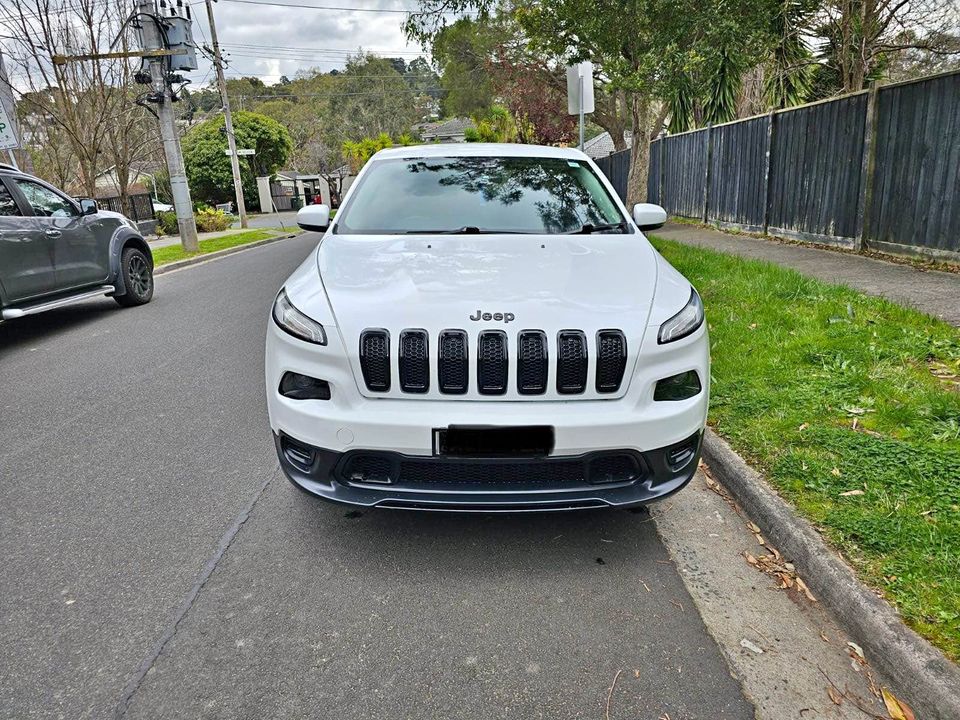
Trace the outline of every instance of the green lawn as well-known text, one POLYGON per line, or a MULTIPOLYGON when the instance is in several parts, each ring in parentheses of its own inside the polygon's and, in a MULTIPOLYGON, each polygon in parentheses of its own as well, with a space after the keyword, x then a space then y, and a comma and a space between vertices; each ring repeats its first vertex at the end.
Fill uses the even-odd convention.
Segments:
POLYGON ((955 660, 960 660, 960 330, 915 311, 842 287, 828 285, 774 265, 655 239, 654 244, 702 293, 713 347, 711 424, 838 547, 866 581, 895 604, 909 624, 955 660))
POLYGON ((176 245, 159 248, 153 250, 154 265, 159 266, 187 258, 205 254, 274 237, 282 233, 271 229, 241 231, 215 238, 199 241, 199 253, 188 253, 184 251, 181 245, 176 245))

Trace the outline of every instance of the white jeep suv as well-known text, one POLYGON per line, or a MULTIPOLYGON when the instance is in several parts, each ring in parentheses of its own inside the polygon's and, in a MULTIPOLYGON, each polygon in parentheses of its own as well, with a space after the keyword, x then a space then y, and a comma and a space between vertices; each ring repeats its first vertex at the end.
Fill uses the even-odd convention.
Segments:
POLYGON ((702 304, 694 288, 652 248, 640 231, 661 225, 667 217, 660 207, 641 204, 628 213, 611 186, 590 159, 578 150, 522 145, 461 144, 395 148, 379 152, 364 166, 332 222, 326 205, 306 206, 297 217, 302 228, 324 232, 319 244, 278 293, 268 325, 266 344, 266 389, 270 422, 282 468, 298 488, 327 500, 362 506, 456 510, 556 510, 643 505, 678 491, 696 471, 708 406, 709 348, 702 304))

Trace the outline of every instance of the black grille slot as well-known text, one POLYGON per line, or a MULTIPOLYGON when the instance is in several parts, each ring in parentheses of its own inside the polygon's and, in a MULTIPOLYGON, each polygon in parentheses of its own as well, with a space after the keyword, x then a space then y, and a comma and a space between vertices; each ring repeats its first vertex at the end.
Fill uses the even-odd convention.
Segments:
POLYGON ((509 363, 508 358, 507 337, 505 332, 497 330, 481 332, 478 339, 478 365, 477 369, 478 383, 478 389, 481 394, 494 395, 504 394, 507 388, 508 368, 509 363))
POLYGON ((525 487, 560 487, 581 485, 584 481, 584 463, 578 459, 564 460, 515 461, 443 462, 428 460, 421 461, 404 459, 400 464, 398 483, 402 485, 467 485, 483 487, 521 485, 525 487))
POLYGON ((468 374, 468 344, 467 333, 462 330, 445 330, 440 333, 439 340, 438 376, 440 392, 447 394, 463 394, 467 392, 468 374))
POLYGON ((586 384, 587 368, 587 346, 585 333, 578 330, 562 330, 558 335, 557 382, 557 392, 563 394, 579 394, 584 392, 586 384))
POLYGON ((404 392, 413 393, 426 393, 429 388, 429 348, 428 333, 424 330, 402 330, 399 340, 399 375, 401 388, 404 392))
POLYGON ((597 352, 596 389, 598 393, 612 393, 619 390, 625 370, 627 355, 627 347, 624 333, 618 330, 601 330, 597 335, 597 352))
POLYGON ((390 359, 390 348, 389 331, 381 329, 369 329, 363 331, 360 336, 360 354, 361 368, 367 388, 372 391, 385 392, 389 390, 391 382, 390 359))
POLYGON ((517 365, 517 386, 519 394, 542 394, 546 390, 548 367, 548 360, 547 337, 543 331, 535 330, 524 330, 519 333, 518 338, 517 365))

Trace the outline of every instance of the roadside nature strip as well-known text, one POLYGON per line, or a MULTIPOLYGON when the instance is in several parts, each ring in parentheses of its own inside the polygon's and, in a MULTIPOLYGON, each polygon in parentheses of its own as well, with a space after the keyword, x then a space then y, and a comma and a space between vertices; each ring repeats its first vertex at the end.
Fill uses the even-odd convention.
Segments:
POLYGON ((817 281, 777 266, 654 238, 654 244, 701 292, 711 333, 712 373, 710 424, 838 547, 863 580, 878 590, 897 607, 907 623, 956 661, 960 659, 960 329, 885 300, 817 281))
POLYGON ((199 241, 199 253, 188 253, 179 245, 157 248, 152 251, 155 266, 158 267, 173 262, 233 247, 263 240, 285 234, 278 230, 266 229, 242 231, 205 240, 199 241))

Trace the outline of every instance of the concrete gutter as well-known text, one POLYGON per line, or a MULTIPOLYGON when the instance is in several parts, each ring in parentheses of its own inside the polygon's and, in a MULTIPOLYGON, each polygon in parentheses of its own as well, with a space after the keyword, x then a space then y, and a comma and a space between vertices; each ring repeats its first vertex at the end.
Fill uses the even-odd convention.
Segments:
POLYGON ((783 555, 793 563, 806 583, 854 641, 862 646, 869 662, 894 682, 896 691, 923 720, 957 720, 960 716, 960 669, 927 641, 906 626, 892 607, 857 580, 853 572, 834 550, 828 546, 811 524, 799 516, 723 439, 707 429, 702 456, 717 480, 723 484, 746 513, 763 531, 783 555))
POLYGON ((202 263, 239 252, 299 236, 303 232, 296 232, 232 247, 210 253, 202 254, 165 264, 154 269, 154 276, 159 275, 193 265, 202 263))

